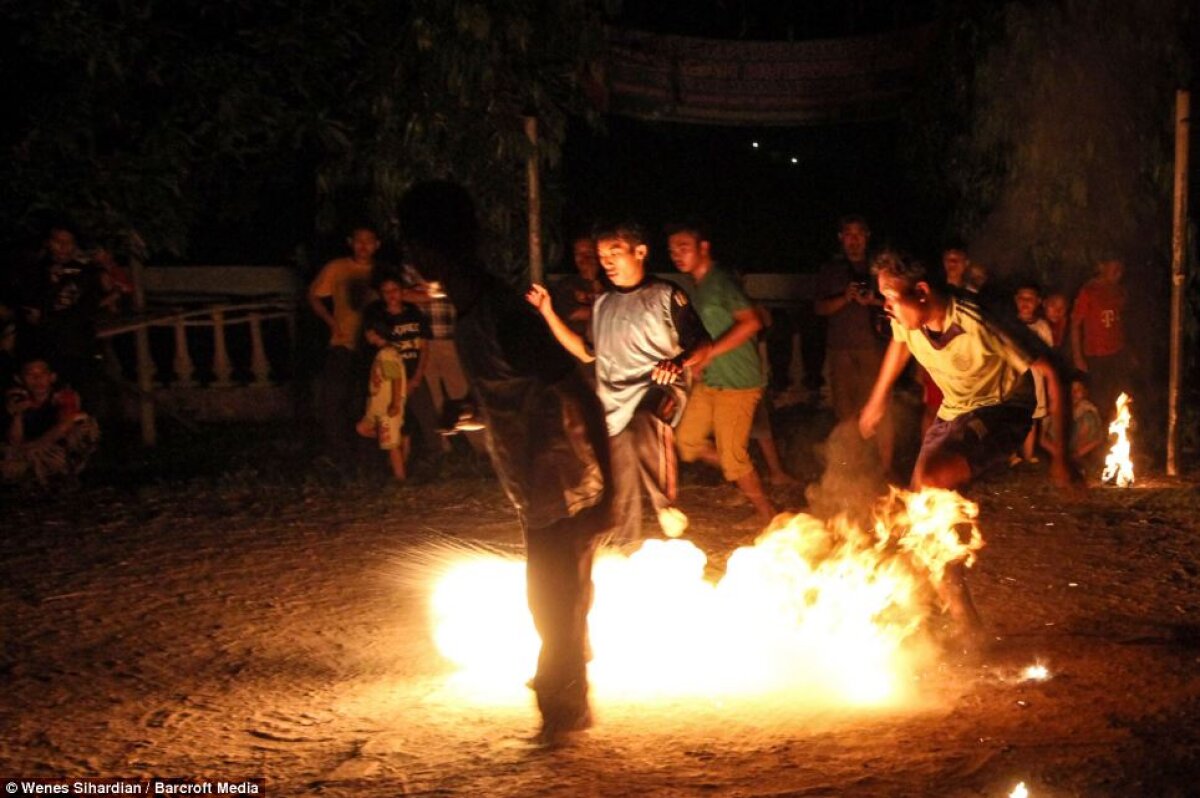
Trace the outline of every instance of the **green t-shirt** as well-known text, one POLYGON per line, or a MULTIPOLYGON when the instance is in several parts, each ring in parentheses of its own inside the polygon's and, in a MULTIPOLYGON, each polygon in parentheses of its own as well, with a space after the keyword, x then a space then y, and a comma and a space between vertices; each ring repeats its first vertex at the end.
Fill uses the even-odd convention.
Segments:
MULTIPOLYGON (((706 330, 714 342, 734 325, 734 312, 750 308, 751 304, 745 294, 727 272, 713 265, 703 280, 698 282, 693 292, 693 302, 706 330)), ((765 383, 755 341, 752 337, 733 350, 717 357, 705 369, 702 376, 705 384, 713 388, 744 389, 761 387, 765 383)))

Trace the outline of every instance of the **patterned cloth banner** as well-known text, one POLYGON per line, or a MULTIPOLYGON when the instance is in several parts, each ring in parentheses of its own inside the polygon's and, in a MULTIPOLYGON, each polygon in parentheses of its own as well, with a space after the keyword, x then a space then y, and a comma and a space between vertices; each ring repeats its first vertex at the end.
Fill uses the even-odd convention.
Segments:
POLYGON ((603 109, 615 113, 664 121, 721 125, 790 126, 879 119, 892 116, 914 81, 921 56, 933 39, 932 25, 903 31, 859 37, 791 42, 714 40, 609 29, 603 109))

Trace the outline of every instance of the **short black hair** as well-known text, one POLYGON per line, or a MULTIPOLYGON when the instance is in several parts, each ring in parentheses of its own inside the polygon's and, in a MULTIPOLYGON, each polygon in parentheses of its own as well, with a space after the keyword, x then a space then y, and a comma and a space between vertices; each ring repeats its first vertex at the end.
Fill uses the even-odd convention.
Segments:
POLYGON ((1013 291, 1014 295, 1023 290, 1032 290, 1039 298, 1043 298, 1045 294, 1041 286, 1036 280, 1030 279, 1024 279, 1017 282, 1013 291))
POLYGON ((356 233, 360 231, 370 232, 373 235, 378 239, 380 236, 378 228, 369 222, 365 221, 358 221, 349 227, 347 235, 351 237, 356 233))
POLYGON ((838 220, 838 230, 839 234, 847 227, 853 224, 861 225, 866 232, 870 233, 870 227, 865 217, 859 214, 848 214, 841 216, 838 220))
POLYGON ((405 284, 401 271, 396 267, 388 265, 373 270, 371 281, 371 285, 376 291, 380 291, 384 282, 395 282, 403 288, 405 284))
POLYGON ((648 244, 648 236, 644 227, 636 221, 630 220, 624 220, 615 222, 599 223, 592 229, 592 238, 596 241, 613 238, 619 239, 634 247, 648 244))
POLYGON ((948 252, 953 251, 958 251, 967 254, 968 251, 966 243, 961 237, 950 237, 943 241, 942 246, 940 251, 943 255, 948 252))
POLYGON ((885 249, 874 255, 871 266, 872 274, 876 275, 887 274, 904 282, 908 288, 912 288, 919 282, 925 282, 936 291, 944 293, 947 289, 947 282, 945 272, 940 262, 927 263, 894 249, 885 249))
POLYGON ((664 235, 668 238, 676 234, 685 233, 693 235, 698 242, 712 242, 707 226, 697 220, 689 219, 685 219, 669 223, 664 226, 664 235))

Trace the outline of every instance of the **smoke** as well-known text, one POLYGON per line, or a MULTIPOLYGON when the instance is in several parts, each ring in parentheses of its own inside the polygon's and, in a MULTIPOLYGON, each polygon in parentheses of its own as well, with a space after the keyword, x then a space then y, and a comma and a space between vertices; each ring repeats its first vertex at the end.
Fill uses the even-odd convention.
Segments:
POLYGON ((825 469, 819 482, 811 484, 806 491, 810 510, 816 517, 831 518, 841 513, 864 529, 869 527, 871 512, 879 498, 887 493, 887 482, 876 452, 874 441, 862 439, 855 420, 848 420, 837 425, 823 444, 816 446, 817 455, 824 460, 825 469))

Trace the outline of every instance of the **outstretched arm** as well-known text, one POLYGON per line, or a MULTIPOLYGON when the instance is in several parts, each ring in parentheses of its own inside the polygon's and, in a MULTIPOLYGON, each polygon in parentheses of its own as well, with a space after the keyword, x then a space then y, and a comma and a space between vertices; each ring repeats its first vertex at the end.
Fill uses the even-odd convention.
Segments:
POLYGON ((907 364, 911 354, 907 344, 893 339, 887 349, 871 395, 859 415, 859 431, 865 439, 873 436, 879 423, 885 414, 893 386, 907 364))
POLYGON ((552 334, 565 349, 582 362, 587 363, 594 361, 595 357, 589 350, 582 337, 569 328, 563 320, 554 311, 549 293, 544 286, 534 283, 525 295, 527 301, 541 314, 546 321, 552 334))

